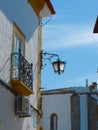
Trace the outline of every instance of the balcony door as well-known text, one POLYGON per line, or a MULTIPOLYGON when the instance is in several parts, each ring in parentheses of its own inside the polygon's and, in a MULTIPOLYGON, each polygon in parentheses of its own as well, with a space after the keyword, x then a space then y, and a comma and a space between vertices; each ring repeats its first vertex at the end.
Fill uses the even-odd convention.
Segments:
POLYGON ((24 42, 18 34, 16 32, 14 42, 14 53, 22 53, 20 54, 24 55, 24 42))
POLYGON ((13 37, 14 41, 13 39, 13 51, 12 49, 13 53, 19 53, 19 50, 21 54, 25 57, 25 39, 26 41, 24 33, 22 32, 18 26, 14 23, 14 30, 13 35, 14 33, 13 37))
POLYGON ((21 36, 20 38, 18 34, 15 34, 14 48, 14 77, 15 79, 19 79, 19 71, 20 65, 19 67, 20 63, 20 56, 21 54, 24 55, 24 48, 23 39, 22 41, 21 36))

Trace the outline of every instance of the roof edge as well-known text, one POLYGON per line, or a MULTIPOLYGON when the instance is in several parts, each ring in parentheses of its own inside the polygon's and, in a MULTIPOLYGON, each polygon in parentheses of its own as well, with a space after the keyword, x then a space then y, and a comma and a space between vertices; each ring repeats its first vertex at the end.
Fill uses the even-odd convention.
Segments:
POLYGON ((54 15, 56 13, 51 2, 49 1, 51 0, 46 0, 47 4, 50 9, 52 15, 53 14, 54 15))
POLYGON ((62 90, 64 91, 56 90, 52 90, 54 91, 48 90, 44 90, 46 91, 41 91, 41 95, 51 95, 64 94, 72 94, 76 92, 72 90, 64 90, 66 91, 62 90))

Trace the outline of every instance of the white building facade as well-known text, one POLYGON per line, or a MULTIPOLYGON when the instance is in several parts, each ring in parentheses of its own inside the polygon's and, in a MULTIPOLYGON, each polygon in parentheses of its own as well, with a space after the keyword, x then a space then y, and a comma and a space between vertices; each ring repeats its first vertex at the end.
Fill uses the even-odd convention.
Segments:
POLYGON ((42 22, 42 18, 47 17, 50 15, 55 14, 55 12, 52 5, 50 1, 39 0, 36 1, 32 0, 1 0, 0 3, 0 105, 0 130, 35 130, 40 129, 40 104, 39 99, 40 101, 40 90, 41 68, 41 34, 42 28, 41 24, 42 22))
POLYGON ((93 94, 92 95, 88 87, 76 87, 72 88, 66 88, 60 89, 46 90, 42 91, 42 117, 41 124, 43 128, 43 130, 96 130, 98 129, 97 120, 97 101, 98 99, 96 95, 96 89, 95 89, 93 94))

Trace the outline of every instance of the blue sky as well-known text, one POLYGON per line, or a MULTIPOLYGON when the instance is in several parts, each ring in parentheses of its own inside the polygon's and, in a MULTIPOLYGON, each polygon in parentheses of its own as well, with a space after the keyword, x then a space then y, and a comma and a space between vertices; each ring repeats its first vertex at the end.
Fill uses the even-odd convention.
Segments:
MULTIPOLYGON (((68 87, 81 86, 85 86, 86 79, 88 79, 89 86, 92 82, 98 82, 98 76, 97 72, 98 62, 98 34, 93 34, 93 30, 97 15, 98 15, 98 0, 70 0, 64 1, 66 0, 62 0, 56 1, 58 0, 52 0, 52 3, 55 9, 56 13, 48 23, 43 26, 43 42, 42 49, 50 53, 54 53, 59 55, 61 60, 67 61, 67 65, 66 65, 64 73, 60 75, 55 74, 51 65, 47 60, 47 67, 45 67, 42 71, 42 86, 46 89, 50 89, 68 87)), ((47 18, 46 21, 50 18, 47 18)), ((43 23, 45 22, 44 20, 43 23)))

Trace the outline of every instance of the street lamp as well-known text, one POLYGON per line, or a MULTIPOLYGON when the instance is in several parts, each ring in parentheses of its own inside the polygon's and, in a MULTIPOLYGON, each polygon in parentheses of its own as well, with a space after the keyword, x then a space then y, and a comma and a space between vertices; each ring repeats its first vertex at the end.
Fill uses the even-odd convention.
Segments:
POLYGON ((54 71, 60 75, 63 71, 64 73, 65 66, 65 62, 64 61, 60 61, 59 59, 51 64, 53 64, 54 71))
MULTIPOLYGON (((42 52, 42 59, 47 60, 49 60, 53 66, 54 72, 59 74, 60 75, 63 71, 64 73, 65 65, 67 62, 63 61, 62 62, 59 58, 59 55, 45 52, 42 52), (51 59, 54 57, 58 58, 57 59, 57 61, 56 59, 53 63, 51 59)), ((43 62, 42 65, 43 66, 44 66, 43 62)), ((45 63, 45 65, 46 65, 46 64, 45 63)))

